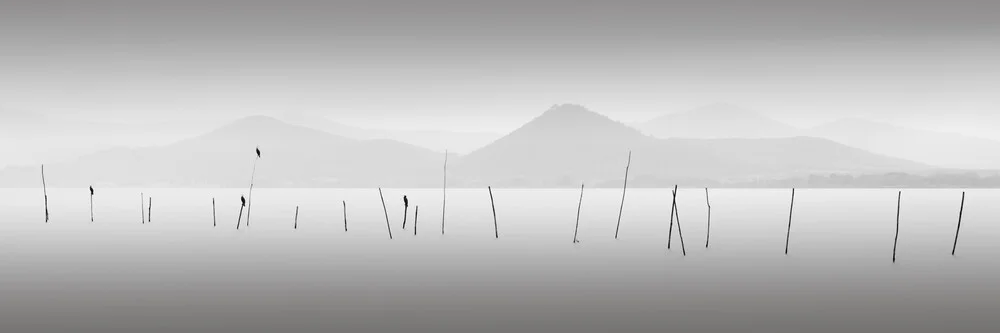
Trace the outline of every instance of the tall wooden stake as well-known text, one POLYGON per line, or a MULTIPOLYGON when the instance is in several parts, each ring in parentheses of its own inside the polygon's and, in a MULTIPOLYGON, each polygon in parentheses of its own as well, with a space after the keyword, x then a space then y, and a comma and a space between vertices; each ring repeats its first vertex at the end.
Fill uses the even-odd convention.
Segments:
POLYGON ((342 201, 343 205, 344 226, 344 228, 346 233, 348 229, 347 222, 346 205, 346 201, 342 201))
POLYGON ((248 192, 247 205, 247 214, 248 218, 246 224, 249 228, 251 210, 252 200, 252 190, 254 186, 254 181, 256 165, 261 156, 259 146, 255 148, 256 156, 257 156, 253 163, 253 167, 250 184, 248 192))
POLYGON ((709 246, 710 235, 711 227, 711 208, 709 196, 709 190, 706 186, 705 191, 706 196, 707 214, 707 221, 706 236, 706 240, 705 247, 708 248, 709 246))
POLYGON ((414 236, 418 235, 417 234, 417 225, 419 209, 419 205, 416 205, 415 208, 415 213, 413 226, 414 228, 414 236))
POLYGON ((495 232, 495 238, 499 239, 498 232, 498 228, 494 201, 491 188, 492 187, 488 186, 488 189, 490 196, 494 222, 495 232))
POLYGON ((297 229, 297 223, 299 212, 299 206, 296 206, 296 208, 294 220, 294 224, 293 229, 297 229))
POLYGON ((962 195, 962 197, 958 222, 956 229, 955 237, 952 252, 951 254, 954 256, 956 251, 958 238, 961 225, 963 212, 964 210, 965 193, 963 190, 962 195))
POLYGON ((147 218, 147 222, 151 223, 151 214, 152 198, 150 197, 148 201, 149 206, 148 207, 147 218))
POLYGON ((89 189, 90 191, 90 210, 91 222, 94 222, 94 206, 93 204, 94 190, 92 186, 91 185, 89 189))
POLYGON ((675 184, 675 188, 672 191, 672 204, 670 214, 670 220, 668 233, 668 237, 667 250, 671 249, 672 243, 672 232, 674 224, 674 220, 676 209, 676 195, 677 187, 675 184))
POLYGON ((580 196, 578 204, 578 208, 576 220, 576 223, 574 231, 573 243, 579 243, 577 236, 578 236, 578 230, 579 226, 580 214, 582 206, 582 202, 584 187, 584 183, 581 183, 581 187, 580 196))
MULTIPOLYGON (((686 257, 686 248, 683 237, 679 215, 679 208, 676 203, 677 186, 676 184, 673 193, 673 204, 674 208, 673 210, 673 214, 676 219, 677 226, 679 238, 681 242, 682 250, 682 254, 686 257)), ((668 239, 668 250, 670 241, 668 239)))
POLYGON ((794 205, 795 192, 795 188, 792 188, 791 197, 789 216, 789 220, 787 229, 786 234, 786 240, 785 255, 789 254, 788 253, 788 251, 790 236, 790 229, 792 222, 792 216, 794 205))
POLYGON ((236 229, 239 230, 241 222, 242 214, 244 207, 246 207, 246 201, 245 197, 241 196, 241 206, 240 211, 238 217, 238 223, 237 221, 236 229))
POLYGON ((624 180, 622 197, 619 214, 617 223, 616 228, 615 239, 617 239, 619 233, 620 223, 624 205, 625 197, 627 186, 628 173, 630 165, 631 155, 631 151, 629 151, 627 164, 626 167, 624 180))
POLYGON ((893 264, 896 260, 896 254, 900 225, 900 219, 901 197, 901 191, 899 191, 897 198, 897 208, 896 225, 896 229, 893 248, 893 254, 892 258, 893 264))
POLYGON ((387 210, 382 193, 381 188, 379 188, 380 199, 381 199, 384 211, 387 226, 387 230, 389 235, 389 238, 392 239, 391 228, 389 221, 389 219, 387 214, 387 210))
POLYGON ((215 199, 214 196, 212 200, 213 212, 213 227, 216 227, 216 208, 215 199))
POLYGON ((405 229, 408 213, 408 200, 406 196, 404 195, 403 199, 404 203, 404 216, 402 225, 402 229, 405 229))
POLYGON ((47 188, 45 179, 44 168, 44 164, 42 164, 41 169, 41 175, 43 186, 44 210, 45 208, 45 222, 48 223, 49 221, 49 212, 48 205, 47 188))
POLYGON ((442 213, 441 232, 443 236, 445 232, 445 215, 446 199, 447 177, 447 168, 448 152, 446 149, 445 154, 443 177, 442 205, 442 213))

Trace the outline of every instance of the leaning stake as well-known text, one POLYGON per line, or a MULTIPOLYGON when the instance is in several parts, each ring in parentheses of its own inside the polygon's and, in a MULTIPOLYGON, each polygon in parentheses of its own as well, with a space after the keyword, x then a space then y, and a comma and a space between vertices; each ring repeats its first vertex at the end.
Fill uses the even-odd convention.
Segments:
POLYGON ((901 195, 901 191, 899 190, 897 198, 897 210, 896 225, 896 229, 893 248, 893 252, 892 261, 895 262, 896 260, 896 252, 898 241, 899 232, 900 226, 900 217, 901 195))
POLYGON ((495 206, 491 188, 492 187, 488 186, 488 189, 490 196, 494 222, 495 232, 495 238, 499 239, 498 238, 498 230, 496 214, 495 210, 495 206))
POLYGON ((347 222, 346 205, 346 201, 342 201, 343 207, 344 225, 345 232, 347 232, 347 222))
POLYGON ((297 229, 297 223, 299 212, 299 206, 296 206, 296 208, 294 220, 294 224, 293 229, 297 229))
POLYGON ((238 216, 238 222, 236 226, 236 228, 238 231, 241 223, 242 213, 245 206, 246 208, 246 198, 243 196, 241 196, 241 205, 240 212, 238 216))
POLYGON ((418 235, 417 234, 417 225, 419 209, 419 205, 416 205, 415 208, 415 213, 413 226, 414 228, 414 236, 418 235))
POLYGON ((214 196, 212 200, 213 212, 213 227, 217 226, 216 225, 216 207, 215 200, 214 196))
POLYGON ((580 217, 580 213, 582 205, 582 201, 584 188, 584 183, 581 183, 581 188, 577 214, 576 221, 576 226, 575 224, 573 243, 579 243, 577 236, 578 236, 579 221, 580 217))
POLYGON ((792 214, 794 206, 795 188, 792 188, 791 197, 789 216, 789 220, 787 229, 786 234, 786 242, 785 253, 787 256, 788 252, 789 243, 790 235, 790 229, 792 222, 792 214))
POLYGON ((631 151, 629 151, 627 164, 626 167, 624 180, 623 187, 622 197, 619 214, 617 223, 616 228, 615 239, 617 239, 619 231, 621 218, 622 214, 627 186, 628 173, 630 164, 631 156, 631 151))
POLYGON ((45 211, 45 222, 48 223, 49 221, 49 211, 48 207, 47 190, 45 179, 44 168, 44 163, 41 167, 41 175, 43 186, 44 207, 45 211))
POLYGON ((672 191, 672 204, 670 214, 670 218, 668 234, 668 238, 667 249, 671 249, 672 241, 672 233, 676 208, 676 195, 677 187, 675 184, 675 188, 672 191))
POLYGON ((384 211, 387 226, 387 230, 389 235, 389 238, 392 239, 391 228, 389 223, 389 219, 387 214, 387 210, 382 193, 381 188, 379 188, 380 199, 381 199, 384 211))
POLYGON ((956 251, 960 228, 961 226, 962 216, 964 209, 965 192, 963 190, 962 195, 962 197, 959 216, 956 231, 953 247, 953 249, 951 254, 954 256, 956 251))
MULTIPOLYGON (((673 193, 673 205, 674 207, 673 212, 676 219, 677 226, 679 238, 681 242, 682 250, 682 254, 686 257, 686 248, 683 237, 681 225, 679 217, 679 208, 676 204, 677 186, 676 184, 673 193)), ((669 240, 668 243, 669 245, 669 240)))
POLYGON ((254 186, 254 181, 256 165, 261 156, 261 152, 258 145, 255 149, 256 155, 256 159, 254 160, 253 167, 250 184, 248 194, 248 199, 247 214, 248 218, 246 223, 249 227, 251 209, 250 205, 252 205, 252 190, 254 186))

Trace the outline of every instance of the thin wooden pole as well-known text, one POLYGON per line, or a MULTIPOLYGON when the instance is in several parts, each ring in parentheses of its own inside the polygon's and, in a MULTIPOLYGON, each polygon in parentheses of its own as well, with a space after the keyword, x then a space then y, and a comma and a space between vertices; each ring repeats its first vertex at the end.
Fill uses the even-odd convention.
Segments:
MULTIPOLYGON (((683 237, 681 225, 679 217, 679 208, 676 204, 677 186, 676 184, 673 193, 673 205, 674 207, 673 212, 676 219, 677 226, 679 238, 681 242, 682 250, 682 254, 686 257, 686 248, 683 237)), ((668 243, 669 245, 669 240, 668 243)))
POLYGON ((389 235, 389 238, 392 239, 391 228, 389 221, 388 215, 387 214, 387 210, 382 193, 381 188, 378 189, 379 192, 383 207, 387 226, 387 230, 389 235))
MULTIPOLYGON (((150 197, 148 201, 149 206, 148 207, 147 218, 147 222, 151 223, 151 212, 152 202, 152 198, 150 197)), ((249 210, 248 212, 248 217, 249 215, 249 210)))
POLYGON ((294 224, 293 229, 297 229, 297 223, 299 212, 299 206, 296 206, 294 221, 294 224))
POLYGON ((405 229, 408 213, 408 200, 406 196, 404 195, 403 199, 404 203, 404 216, 403 220, 402 229, 405 229))
POLYGON ((345 232, 347 232, 348 228, 347 220, 346 207, 346 201, 342 201, 343 207, 344 225, 345 232))
POLYGON ((247 214, 248 218, 246 224, 249 228, 252 202, 252 190, 254 186, 254 181, 255 175, 256 165, 259 160, 261 156, 259 145, 255 150, 257 156, 254 161, 252 171, 251 179, 249 188, 248 192, 247 205, 247 214))
POLYGON ((445 215, 446 199, 447 177, 447 170, 448 152, 446 149, 445 154, 443 177, 442 203, 442 213, 441 232, 443 236, 445 232, 445 215))
POLYGON ((44 210, 45 208, 45 222, 48 223, 49 221, 49 212, 48 205, 47 188, 45 179, 44 168, 44 164, 42 164, 41 167, 41 175, 43 186, 44 210))
POLYGON ((896 260, 896 255, 900 225, 900 219, 901 197, 901 191, 899 191, 897 198, 897 208, 896 225, 896 229, 893 248, 893 254, 892 258, 893 264, 896 260))
POLYGON ((625 197, 627 186, 628 173, 630 165, 631 155, 631 151, 630 149, 628 156, 623 186, 622 197, 619 214, 617 223, 616 228, 615 239, 619 238, 618 237, 620 227, 620 223, 624 205, 625 197))
POLYGON ((241 222, 242 214, 244 207, 248 206, 247 205, 246 199, 245 197, 241 195, 241 204, 240 213, 238 217, 238 222, 236 226, 236 229, 239 230, 241 222))
POLYGON ((676 195, 677 187, 675 184, 675 188, 672 191, 672 198, 673 196, 670 214, 670 220, 668 234, 668 238, 667 249, 670 250, 672 245, 672 232, 674 224, 674 220, 676 209, 676 195))
POLYGON ((955 237, 953 247, 951 254, 954 256, 956 251, 960 228, 961 227, 962 217, 964 210, 965 193, 963 190, 962 195, 962 197, 958 222, 956 229, 955 237))
POLYGON ((213 213, 213 227, 216 227, 217 223, 216 210, 215 198, 213 197, 212 201, 213 213))
POLYGON ((94 192, 92 185, 89 189, 90 191, 90 212, 91 222, 94 222, 94 206, 93 202, 94 192))
POLYGON ((705 191, 706 196, 707 214, 706 240, 705 247, 709 249, 709 245, 711 226, 711 206, 709 196, 709 190, 706 186, 705 191))
POLYGON ((417 234, 417 225, 419 209, 419 205, 416 205, 415 208, 415 213, 413 226, 414 228, 414 236, 418 235, 417 234))
POLYGON ((488 185, 488 189, 490 196, 494 222, 495 232, 495 238, 499 239, 498 232, 498 227, 495 208, 494 199, 492 193, 491 187, 489 186, 488 185))
POLYGON ((790 229, 792 222, 792 216, 794 205, 795 192, 795 188, 792 188, 789 215, 789 220, 787 229, 786 234, 786 240, 785 255, 789 254, 788 253, 789 244, 790 236, 790 229))
POLYGON ((576 223, 574 231, 573 243, 579 243, 577 236, 578 236, 578 230, 579 226, 580 214, 582 206, 583 193, 584 189, 584 183, 581 183, 581 188, 577 214, 576 221, 576 223))

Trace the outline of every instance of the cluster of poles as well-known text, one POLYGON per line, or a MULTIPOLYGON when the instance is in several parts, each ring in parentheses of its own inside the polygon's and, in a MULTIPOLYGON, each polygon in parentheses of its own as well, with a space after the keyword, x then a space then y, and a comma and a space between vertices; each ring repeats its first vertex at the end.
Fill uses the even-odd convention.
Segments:
MULTIPOLYGON (((237 231, 242 223, 249 227, 250 220, 252 193, 257 162, 261 157, 261 151, 257 146, 247 197, 240 196, 241 205, 236 227, 237 231), (245 223, 242 218, 244 207, 246 211, 245 223)), ((672 200, 668 233, 667 250, 672 248, 673 228, 676 221, 678 237, 681 243, 682 254, 686 256, 686 250, 679 215, 677 201, 678 185, 671 190, 672 200)), ((621 201, 615 232, 615 240, 618 238, 627 190, 628 174, 631 162, 631 151, 629 151, 625 169, 621 201)), ((441 234, 445 234, 445 217, 447 186, 447 151, 446 149, 443 169, 441 234)), ((791 192, 784 254, 788 255, 793 218, 795 198, 795 188, 791 188, 791 192)), ((897 246, 899 237, 902 191, 898 191, 897 198, 896 225, 892 256, 892 262, 896 261, 897 246)), ((152 198, 140 193, 141 204, 140 209, 143 224, 151 222, 152 198)), ((708 188, 704 188, 707 211, 707 222, 705 240, 705 248, 709 247, 710 243, 711 223, 711 205, 708 188)), ((963 191, 951 255, 955 255, 961 227, 962 217, 964 212, 965 192, 963 191)), ((581 183, 579 200, 572 243, 576 244, 580 242, 578 238, 579 224, 585 184, 581 183)), ((45 222, 48 223, 50 218, 44 164, 41 169, 45 214, 45 222)), ((377 188, 383 208, 389 239, 393 238, 386 204, 381 188, 377 188)), ((498 224, 492 188, 488 186, 494 225, 495 238, 499 238, 498 224)), ((407 196, 403 195, 404 214, 401 228, 405 229, 408 215, 409 200, 407 196)), ((94 223, 94 201, 95 189, 90 185, 90 220, 94 223)), ((344 232, 348 231, 348 225, 346 201, 342 201, 343 209, 344 232)), ((419 211, 419 206, 415 206, 413 225, 413 234, 417 236, 417 222, 419 211)), ((213 219, 213 227, 217 226, 215 197, 212 201, 213 219)), ((293 228, 297 230, 299 209, 296 205, 293 228)))

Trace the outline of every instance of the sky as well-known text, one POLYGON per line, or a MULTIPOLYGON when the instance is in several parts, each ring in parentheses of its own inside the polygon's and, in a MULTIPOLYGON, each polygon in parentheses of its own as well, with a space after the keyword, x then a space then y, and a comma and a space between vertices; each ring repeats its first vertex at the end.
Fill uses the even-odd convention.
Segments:
POLYGON ((369 127, 508 131, 533 118, 553 104, 576 103, 629 123, 713 103, 730 103, 753 109, 798 126, 809 126, 844 117, 861 117, 903 125, 1000 138, 1000 90, 1000 3, 993 1, 852 0, 830 1, 669 1, 298 1, 140 1, 92 1, 0 0, 0 110, 26 111, 52 116, 148 123, 176 119, 224 119, 256 114, 316 113, 347 123, 369 127))

